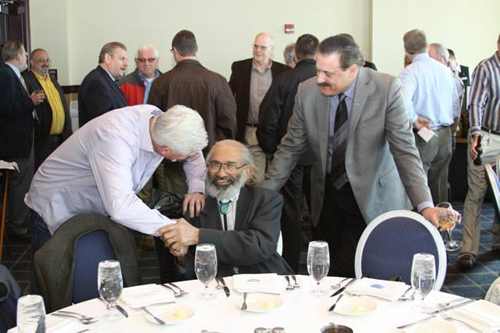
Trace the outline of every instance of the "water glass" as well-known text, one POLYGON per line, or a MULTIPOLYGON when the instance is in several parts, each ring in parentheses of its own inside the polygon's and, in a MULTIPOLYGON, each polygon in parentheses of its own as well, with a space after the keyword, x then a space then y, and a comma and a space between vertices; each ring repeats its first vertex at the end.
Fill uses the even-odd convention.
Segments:
POLYGON ((416 305, 417 309, 423 312, 424 308, 424 299, 430 292, 433 288, 435 283, 436 277, 435 259, 433 255, 425 253, 416 253, 413 258, 411 278, 412 287, 417 290, 417 292, 420 297, 416 297, 416 305))
POLYGON ((43 299, 40 295, 26 295, 18 299, 17 310, 17 324, 18 332, 23 333, 45 333, 46 330, 45 325, 46 314, 43 299))
POLYGON ((200 295, 200 298, 204 300, 210 300, 216 298, 216 293, 210 290, 208 286, 214 279, 217 273, 217 259, 215 246, 212 244, 200 244, 196 246, 195 260, 194 265, 195 273, 199 281, 203 283, 204 287, 205 287, 203 291, 200 295))
POLYGON ((106 302, 107 308, 106 318, 109 320, 117 320, 124 317, 116 310, 116 304, 123 290, 123 282, 120 264, 119 261, 113 260, 106 260, 99 263, 98 270, 98 288, 101 298, 106 302))
POLYGON ((321 280, 328 274, 330 265, 329 250, 328 243, 323 241, 313 241, 309 243, 307 257, 307 268, 309 275, 313 277, 316 282, 316 287, 312 290, 312 294, 316 296, 321 296, 326 294, 326 290, 322 289, 320 285, 321 280))
POLYGON ((462 246, 462 242, 453 239, 452 235, 452 231, 456 223, 460 223, 460 214, 453 209, 451 204, 447 202, 442 202, 436 205, 437 208, 443 208, 443 210, 438 213, 438 220, 439 226, 442 231, 446 231, 448 236, 448 242, 445 242, 445 247, 447 251, 455 251, 459 250, 462 246))

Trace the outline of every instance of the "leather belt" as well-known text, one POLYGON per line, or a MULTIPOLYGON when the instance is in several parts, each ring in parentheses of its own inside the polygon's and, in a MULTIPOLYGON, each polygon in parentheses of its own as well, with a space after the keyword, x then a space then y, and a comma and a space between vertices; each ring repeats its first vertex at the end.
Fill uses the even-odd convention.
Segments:
POLYGON ((498 131, 497 131, 490 129, 486 128, 485 126, 481 126, 481 130, 483 130, 483 131, 491 133, 491 134, 500 135, 500 132, 498 131))

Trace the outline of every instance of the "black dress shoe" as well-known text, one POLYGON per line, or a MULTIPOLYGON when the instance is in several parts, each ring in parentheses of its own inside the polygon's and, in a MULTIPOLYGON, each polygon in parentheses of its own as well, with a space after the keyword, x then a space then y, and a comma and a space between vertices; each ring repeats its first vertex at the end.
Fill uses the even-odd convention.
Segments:
POLYGON ((467 270, 473 268, 476 262, 476 260, 473 255, 469 254, 465 254, 459 258, 458 262, 458 266, 462 269, 467 270))

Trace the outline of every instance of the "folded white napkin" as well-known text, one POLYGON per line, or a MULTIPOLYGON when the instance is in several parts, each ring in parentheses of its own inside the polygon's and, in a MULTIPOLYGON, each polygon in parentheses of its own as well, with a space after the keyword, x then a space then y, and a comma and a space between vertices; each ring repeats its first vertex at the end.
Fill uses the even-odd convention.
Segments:
POLYGON ((480 300, 475 302, 470 303, 464 306, 448 312, 450 317, 458 319, 468 323, 477 328, 485 332, 493 330, 500 329, 500 306, 494 304, 484 300, 480 300))
POLYGON ((238 292, 279 292, 278 279, 278 275, 274 273, 267 274, 240 274, 234 275, 232 281, 234 289, 238 292))
POLYGON ((146 285, 142 285, 128 288, 124 289, 120 299, 127 304, 130 308, 138 308, 154 304, 175 301, 173 293, 166 288, 162 286, 154 284, 150 284, 146 285))
MULTIPOLYGON (((86 329, 90 327, 85 325, 84 325, 76 320, 72 319, 65 319, 61 320, 61 317, 54 317, 50 315, 46 317, 46 329, 47 333, 57 333, 78 332, 86 329)), ((8 331, 8 333, 18 333, 19 331, 16 326, 8 331)))
POLYGON ((362 295, 369 295, 385 299, 391 301, 397 300, 399 298, 407 291, 408 287, 404 282, 388 281, 368 278, 364 278, 357 281, 353 284, 348 287, 347 290, 352 293, 362 295))

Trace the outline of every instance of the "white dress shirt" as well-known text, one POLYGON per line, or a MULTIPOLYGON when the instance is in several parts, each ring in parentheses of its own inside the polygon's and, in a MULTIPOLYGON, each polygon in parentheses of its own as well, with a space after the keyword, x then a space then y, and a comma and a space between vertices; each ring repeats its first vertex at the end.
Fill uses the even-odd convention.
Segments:
MULTIPOLYGON (((153 234, 163 226, 174 222, 144 204, 136 195, 151 177, 163 158, 154 151, 150 135, 150 118, 162 114, 159 109, 151 105, 138 105, 111 111, 89 122, 70 137, 41 165, 34 177, 30 189, 25 198, 26 204, 43 218, 52 234, 67 220, 76 215, 86 213, 96 213, 104 215, 125 226, 146 234, 153 234)), ((184 168, 188 181, 189 192, 204 192, 204 184, 206 169, 202 151, 198 153, 184 162, 184 168)))

